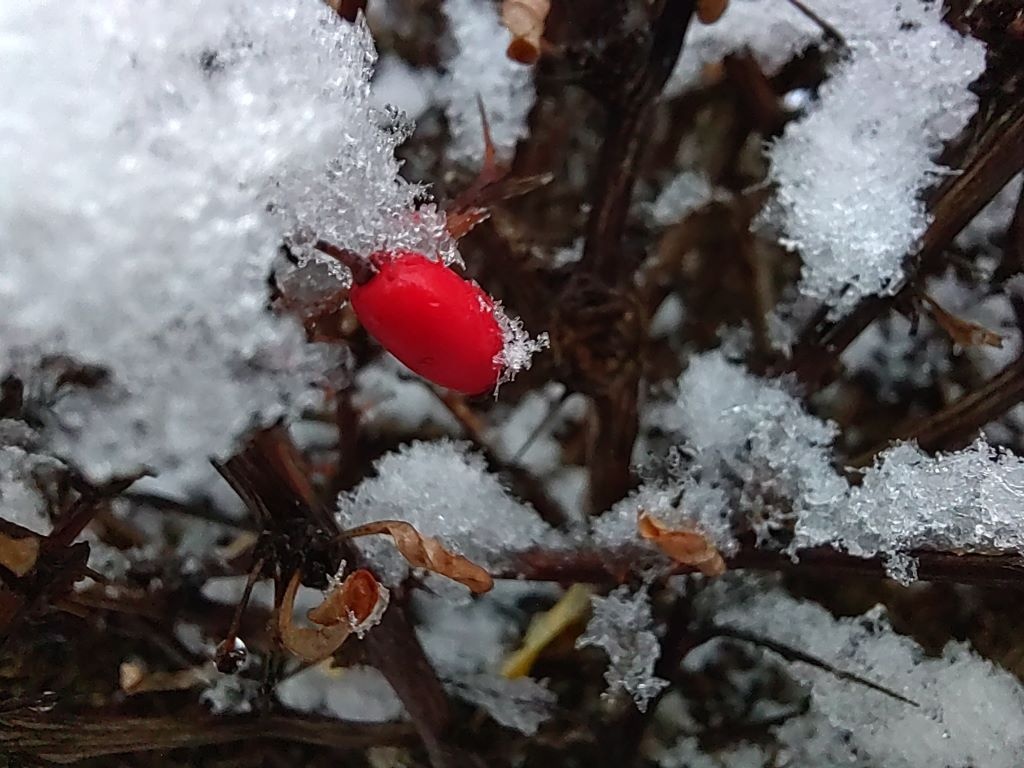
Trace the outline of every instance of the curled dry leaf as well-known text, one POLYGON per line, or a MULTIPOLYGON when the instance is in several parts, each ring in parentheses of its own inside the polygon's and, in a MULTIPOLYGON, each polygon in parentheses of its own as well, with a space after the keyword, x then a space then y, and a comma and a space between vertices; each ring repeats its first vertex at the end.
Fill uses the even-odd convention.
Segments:
POLYGON ((10 536, 4 533, 0 533, 0 566, 2 566, 19 578, 25 576, 34 568, 39 556, 40 541, 38 537, 30 535, 22 537, 10 536))
POLYGON ((292 576, 277 612, 277 632, 282 645, 293 654, 307 662, 316 663, 329 657, 353 634, 361 636, 379 621, 389 601, 389 591, 377 582, 371 573, 363 569, 356 571, 328 593, 323 603, 307 613, 307 618, 319 626, 311 627, 296 626, 293 620, 294 603, 300 581, 299 571, 292 576))
POLYGON ((328 627, 343 623, 347 623, 357 635, 361 636, 371 627, 378 623, 389 602, 389 593, 367 569, 359 569, 350 574, 340 585, 330 591, 322 604, 310 610, 306 617, 312 622, 321 626, 328 627))
POLYGON ((696 14, 700 22, 706 24, 711 24, 718 20, 724 13, 728 5, 728 0, 697 0, 696 10, 696 14))
POLYGON ((724 573, 726 569, 725 562, 716 548, 707 538, 695 530, 683 528, 672 529, 658 519, 641 510, 638 516, 638 533, 644 539, 652 542, 665 554, 680 564, 691 566, 708 576, 715 576, 724 573))
POLYGON ((550 0, 502 0, 502 22, 513 36, 507 50, 507 55, 510 59, 525 64, 534 64, 541 55, 541 41, 544 31, 546 19, 550 10, 550 0))
POLYGON ((393 520, 384 520, 363 525, 345 532, 348 538, 379 534, 390 535, 402 556, 414 567, 420 567, 443 575, 466 586, 475 593, 483 593, 493 588, 493 579, 486 570, 464 557, 448 550, 435 539, 421 534, 408 522, 393 520))

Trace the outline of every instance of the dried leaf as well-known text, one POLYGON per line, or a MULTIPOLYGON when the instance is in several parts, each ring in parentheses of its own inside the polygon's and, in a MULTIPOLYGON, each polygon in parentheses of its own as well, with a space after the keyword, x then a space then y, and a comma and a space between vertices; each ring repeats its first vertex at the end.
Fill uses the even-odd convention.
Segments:
POLYGON ((550 10, 550 0, 502 0, 502 22, 513 36, 507 50, 507 56, 514 61, 525 64, 533 64, 539 59, 541 52, 541 41, 544 31, 546 19, 550 10))
POLYGON ((282 645, 292 653, 307 662, 316 663, 329 657, 353 634, 360 636, 377 623, 387 606, 389 599, 388 590, 377 582, 368 571, 360 570, 352 574, 326 596, 324 603, 308 612, 307 617, 321 626, 313 627, 297 627, 293 621, 294 603, 300 581, 298 570, 293 576, 277 610, 277 632, 282 645), (369 602, 375 592, 376 600, 371 606, 369 602), (373 587, 368 583, 367 578, 373 582, 373 587))
POLYGON ((18 577, 23 577, 34 568, 39 555, 40 539, 34 536, 16 537, 10 536, 4 533, 0 533, 0 566, 2 566, 18 577))
POLYGON ((352 538, 377 534, 386 534, 391 536, 403 557, 414 567, 420 567, 443 575, 466 586, 475 593, 483 593, 493 588, 493 579, 486 570, 464 557, 446 549, 434 538, 422 535, 408 522, 393 520, 385 520, 366 524, 345 532, 345 537, 352 538))
POLYGON ((691 566, 708 576, 715 576, 724 573, 726 569, 725 562, 716 548, 705 536, 692 529, 672 529, 656 518, 641 510, 638 516, 638 533, 644 539, 652 542, 665 554, 680 564, 691 566))
POLYGON ((357 632, 377 623, 388 603, 389 598, 387 590, 378 582, 371 572, 360 568, 347 577, 343 583, 329 592, 322 604, 312 609, 307 613, 307 617, 311 622, 324 626, 332 626, 343 622, 347 623, 357 632))
POLYGON ((998 334, 978 324, 952 314, 935 301, 931 296, 923 293, 923 298, 933 319, 945 332, 956 345, 962 348, 981 346, 988 346, 996 348, 1002 348, 1003 338, 998 334))
POLYGON ((728 5, 728 0, 697 0, 696 10, 696 14, 700 22, 706 24, 711 24, 718 20, 724 13, 728 5))
POLYGON ((506 678, 513 679, 528 675, 538 656, 548 645, 565 632, 568 628, 582 619, 590 609, 594 589, 590 585, 574 584, 551 609, 534 617, 523 639, 520 649, 508 657, 502 666, 501 673, 506 678))

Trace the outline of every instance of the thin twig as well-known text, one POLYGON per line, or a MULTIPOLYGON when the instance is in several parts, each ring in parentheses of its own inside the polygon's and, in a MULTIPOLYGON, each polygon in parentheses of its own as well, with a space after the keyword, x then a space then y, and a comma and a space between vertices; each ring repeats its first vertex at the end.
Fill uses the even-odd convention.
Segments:
POLYGON ((918 703, 876 682, 857 674, 839 668, 819 658, 781 642, 736 628, 716 625, 707 629, 704 635, 710 638, 722 637, 749 643, 767 649, 791 662, 802 662, 827 672, 835 677, 862 685, 915 708, 920 707, 918 703))

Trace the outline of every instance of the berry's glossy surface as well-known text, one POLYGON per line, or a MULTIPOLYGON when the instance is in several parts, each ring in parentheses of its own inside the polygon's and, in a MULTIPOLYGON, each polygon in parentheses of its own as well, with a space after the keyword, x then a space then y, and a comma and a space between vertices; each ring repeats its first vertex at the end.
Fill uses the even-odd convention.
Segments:
POLYGON ((370 258, 379 272, 363 284, 353 284, 350 293, 351 304, 361 323, 380 344, 414 372, 439 385, 467 394, 480 394, 495 387, 503 368, 497 357, 504 347, 504 337, 496 317, 493 300, 475 283, 465 279, 443 264, 415 252, 398 251, 375 254, 370 258))

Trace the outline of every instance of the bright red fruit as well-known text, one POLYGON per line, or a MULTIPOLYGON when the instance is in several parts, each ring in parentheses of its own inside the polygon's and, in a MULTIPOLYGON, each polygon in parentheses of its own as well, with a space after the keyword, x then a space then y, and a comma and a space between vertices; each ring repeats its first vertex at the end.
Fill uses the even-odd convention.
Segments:
POLYGON ((378 272, 361 284, 353 284, 350 291, 351 304, 361 323, 380 344, 414 372, 439 385, 467 394, 479 394, 495 387, 502 371, 499 355, 504 348, 504 337, 496 316, 493 300, 475 283, 463 278, 442 263, 409 250, 374 254, 369 258, 378 272))

